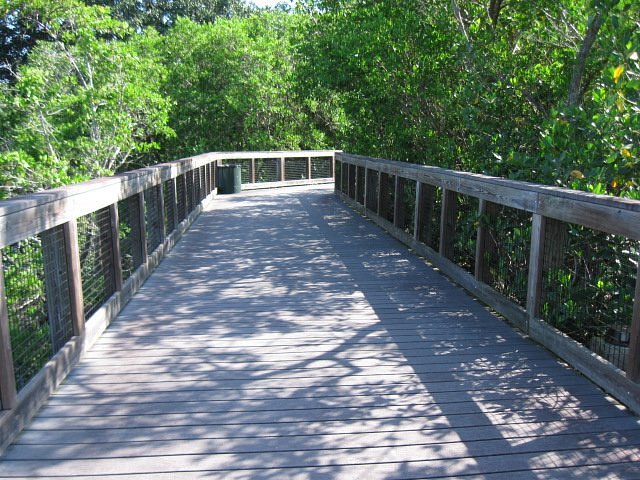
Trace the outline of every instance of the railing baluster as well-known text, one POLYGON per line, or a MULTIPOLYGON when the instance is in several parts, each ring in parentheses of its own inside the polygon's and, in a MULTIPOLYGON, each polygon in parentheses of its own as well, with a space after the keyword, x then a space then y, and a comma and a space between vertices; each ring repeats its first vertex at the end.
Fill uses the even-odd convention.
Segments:
POLYGON ((285 181, 285 158, 283 155, 280 159, 280 181, 285 181))
POLYGON ((626 365, 626 373, 629 378, 636 382, 640 382, 640 254, 638 257, 638 264, 636 276, 636 284, 633 311, 632 317, 631 330, 628 355, 626 365))
POLYGON ((399 175, 395 175, 395 180, 394 208, 394 225, 399 228, 403 228, 406 218, 406 212, 404 208, 404 200, 403 202, 404 189, 406 181, 404 178, 399 175))
POLYGON ((457 193, 451 190, 443 189, 442 195, 441 216, 441 222, 439 246, 439 252, 441 256, 451 260, 454 256, 454 245, 456 224, 457 212, 457 193))
POLYGON ((527 302, 527 314, 529 320, 539 316, 542 296, 542 285, 546 228, 546 218, 539 214, 533 214, 532 224, 531 241, 529 264, 528 283, 527 302))
POLYGON ((64 240, 67 259, 68 278, 70 301, 71 318, 73 327, 74 335, 83 335, 85 322, 83 292, 81 274, 80 255, 79 251, 77 221, 74 219, 64 224, 64 240))
POLYGON ((17 395, 10 335, 7 302, 4 281, 4 274, 2 264, 2 258, 0 254, 0 409, 7 410, 14 408, 17 402, 17 395))

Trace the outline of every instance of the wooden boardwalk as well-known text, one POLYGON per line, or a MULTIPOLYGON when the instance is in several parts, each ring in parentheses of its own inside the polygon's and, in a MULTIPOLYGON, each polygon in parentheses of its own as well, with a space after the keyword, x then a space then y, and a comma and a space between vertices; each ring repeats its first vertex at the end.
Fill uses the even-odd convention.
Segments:
POLYGON ((269 479, 489 478, 493 479, 640 478, 640 422, 587 381, 505 324, 390 237, 339 203, 328 187, 305 187, 220 197, 211 205, 15 443, 0 460, 0 477, 123 479, 176 479, 180 478, 269 479))

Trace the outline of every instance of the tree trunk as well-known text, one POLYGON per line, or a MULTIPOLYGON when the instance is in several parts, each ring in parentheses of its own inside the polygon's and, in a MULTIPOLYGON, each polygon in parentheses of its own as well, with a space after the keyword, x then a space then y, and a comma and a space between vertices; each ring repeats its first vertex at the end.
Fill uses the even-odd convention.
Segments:
POLYGON ((585 89, 582 84, 588 56, 595 42, 598 33, 604 21, 604 16, 602 11, 598 11, 593 17, 589 23, 580 49, 576 58, 569 87, 568 102, 568 107, 575 107, 581 104, 585 89))

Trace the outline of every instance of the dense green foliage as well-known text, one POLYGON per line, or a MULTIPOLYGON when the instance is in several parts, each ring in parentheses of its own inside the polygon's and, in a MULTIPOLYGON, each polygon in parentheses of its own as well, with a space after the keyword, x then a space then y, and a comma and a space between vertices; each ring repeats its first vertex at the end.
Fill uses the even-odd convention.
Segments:
POLYGON ((630 0, 588 0, 557 2, 436 0, 426 1, 319 0, 302 2, 295 13, 256 10, 237 0, 180 1, 94 0, 88 1, 0 0, 2 17, 4 80, 0 85, 0 171, 3 196, 20 193, 209 150, 309 148, 330 146, 360 153, 475 171, 620 195, 638 196, 640 105, 640 5, 630 0))

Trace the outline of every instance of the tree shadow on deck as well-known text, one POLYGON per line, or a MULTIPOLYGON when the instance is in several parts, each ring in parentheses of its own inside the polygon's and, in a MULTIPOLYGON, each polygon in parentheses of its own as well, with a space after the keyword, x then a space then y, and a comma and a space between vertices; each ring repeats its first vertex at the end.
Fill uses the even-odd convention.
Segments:
POLYGON ((371 224, 346 209, 325 189, 293 189, 282 192, 249 193, 220 199, 218 207, 203 215, 71 376, 7 456, 3 468, 23 468, 39 474, 139 474, 162 479, 161 472, 183 472, 208 478, 430 478, 501 473, 525 478, 624 477, 633 449, 640 441, 636 420, 610 404, 597 389, 499 320, 371 224), (571 465, 585 465, 585 469, 561 470, 571 465), (31 467, 20 459, 38 459, 31 467), (620 463, 610 469, 599 463, 620 463))

